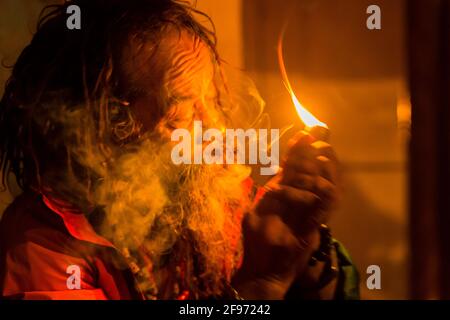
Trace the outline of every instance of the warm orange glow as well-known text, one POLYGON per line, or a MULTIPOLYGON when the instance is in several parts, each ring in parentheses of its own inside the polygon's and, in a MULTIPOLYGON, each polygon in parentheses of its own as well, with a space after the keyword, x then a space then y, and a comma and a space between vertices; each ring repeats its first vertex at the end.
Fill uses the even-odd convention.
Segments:
POLYGON ((279 65, 282 76, 283 82, 291 97, 293 103, 300 118, 307 128, 311 128, 317 126, 323 127, 327 128, 327 125, 319 120, 311 113, 300 103, 293 90, 290 83, 286 70, 283 57, 282 40, 282 36, 281 34, 278 44, 278 55, 279 65))

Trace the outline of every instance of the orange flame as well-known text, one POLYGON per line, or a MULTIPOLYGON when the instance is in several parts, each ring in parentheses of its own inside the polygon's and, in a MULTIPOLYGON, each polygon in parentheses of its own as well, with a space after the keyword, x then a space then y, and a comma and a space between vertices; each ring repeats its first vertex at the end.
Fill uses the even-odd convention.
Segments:
POLYGON ((311 128, 317 126, 328 128, 326 124, 320 121, 301 104, 295 94, 291 86, 286 70, 284 62, 283 53, 283 48, 282 46, 284 30, 280 36, 278 44, 278 60, 283 82, 291 97, 293 103, 300 118, 307 128, 311 128))

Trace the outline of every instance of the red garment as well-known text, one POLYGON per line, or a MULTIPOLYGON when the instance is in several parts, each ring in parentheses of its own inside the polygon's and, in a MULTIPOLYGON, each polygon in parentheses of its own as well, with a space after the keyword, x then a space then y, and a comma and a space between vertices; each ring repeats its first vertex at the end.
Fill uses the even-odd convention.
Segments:
MULTIPOLYGON (((67 300, 115 299, 143 299, 143 295, 136 289, 134 277, 124 258, 110 242, 96 233, 84 214, 62 202, 31 192, 27 192, 18 197, 14 201, 6 210, 0 222, 0 297, 15 299, 44 299, 67 300), (78 266, 80 270, 80 288, 73 289, 66 283, 73 273, 67 271, 70 266, 78 266)), ((250 193, 253 183, 251 179, 243 181, 246 193, 250 193)), ((230 240, 237 246, 238 239, 230 240)), ((184 293, 178 298, 183 300, 184 293)))
POLYGON ((18 197, 6 210, 0 223, 0 297, 15 299, 45 299, 68 300, 113 299, 142 299, 142 295, 135 289, 133 274, 120 254, 107 240, 97 235, 84 215, 63 208, 55 201, 50 201, 37 193, 27 192, 18 197), (68 284, 69 278, 73 275, 73 271, 67 269, 71 266, 77 266, 80 271, 79 289, 68 284))

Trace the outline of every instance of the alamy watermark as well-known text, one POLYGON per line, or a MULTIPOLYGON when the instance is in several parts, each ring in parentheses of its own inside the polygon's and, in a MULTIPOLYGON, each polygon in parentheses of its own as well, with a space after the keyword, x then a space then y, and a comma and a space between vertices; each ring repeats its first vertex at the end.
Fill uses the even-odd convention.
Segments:
POLYGON ((66 273, 70 275, 67 279, 66 281, 66 285, 69 290, 80 290, 81 288, 81 270, 79 266, 75 265, 69 265, 66 270, 66 273))
POLYGON ((366 21, 366 23, 367 29, 372 30, 381 30, 381 8, 377 5, 370 5, 369 7, 368 5, 366 12, 369 16, 366 21))
POLYGON ((172 149, 171 158, 175 165, 185 164, 259 164, 266 167, 260 167, 260 175, 275 175, 279 169, 279 129, 227 129, 221 130, 213 128, 209 128, 203 132, 203 128, 202 121, 195 121, 192 134, 188 129, 175 129, 171 135, 171 142, 178 142, 172 149))
MULTIPOLYGON (((66 12, 68 16, 66 23, 66 27, 70 30, 81 30, 81 8, 77 5, 71 5, 67 7, 66 12)), ((366 12, 369 16, 366 21, 366 25, 367 29, 372 30, 381 30, 381 8, 377 5, 371 5, 367 7, 366 12)))
POLYGON ((366 281, 366 285, 369 290, 381 290, 381 270, 380 266, 376 265, 372 265, 368 266, 366 271, 367 275, 369 275, 366 281))

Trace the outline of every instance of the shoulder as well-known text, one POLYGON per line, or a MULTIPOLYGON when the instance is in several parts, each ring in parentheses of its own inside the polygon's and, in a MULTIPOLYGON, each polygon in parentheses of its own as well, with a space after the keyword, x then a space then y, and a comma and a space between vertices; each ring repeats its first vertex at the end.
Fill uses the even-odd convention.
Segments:
POLYGON ((32 192, 27 192, 17 197, 13 202, 6 210, 0 222, 0 245, 2 249, 7 251, 23 247, 28 245, 48 251, 60 253, 67 255, 83 258, 90 256, 97 248, 94 244, 84 241, 78 240, 71 235, 67 229, 61 217, 56 214, 44 204, 40 195, 32 192))
MULTIPOLYGON (((142 299, 142 295, 135 287, 133 276, 126 263, 121 256, 114 248, 89 241, 90 237, 86 237, 82 240, 68 230, 63 218, 48 208, 39 194, 23 194, 15 199, 5 212, 0 223, 0 296, 37 299, 142 299)), ((80 227, 87 226, 74 223, 73 227, 80 227)), ((82 238, 86 235, 81 231, 78 235, 82 238)))
POLYGON ((82 283, 83 289, 93 289, 95 281, 95 270, 93 266, 94 246, 73 238, 65 229, 61 219, 46 208, 37 194, 23 194, 15 199, 5 212, 0 223, 0 283, 1 295, 6 296, 22 292, 45 291, 56 291, 67 290, 67 280, 76 271, 82 274, 82 283))

